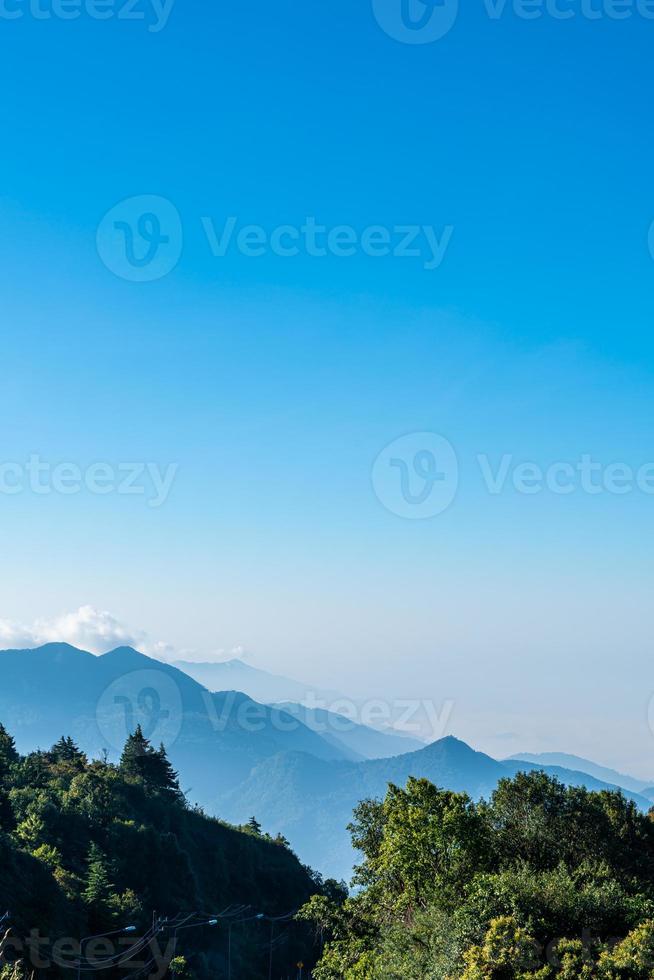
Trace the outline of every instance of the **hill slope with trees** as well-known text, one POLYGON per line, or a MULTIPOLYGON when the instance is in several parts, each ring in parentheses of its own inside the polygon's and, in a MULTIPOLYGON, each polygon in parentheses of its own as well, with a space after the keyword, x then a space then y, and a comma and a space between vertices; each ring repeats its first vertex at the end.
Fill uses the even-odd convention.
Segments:
MULTIPOLYGON (((151 746, 139 728, 128 739, 119 764, 89 760, 69 738, 63 738, 50 749, 20 756, 10 735, 0 725, 0 915, 10 909, 11 936, 24 940, 34 929, 51 944, 60 937, 78 938, 132 927, 136 938, 150 930, 154 912, 161 925, 157 939, 162 950, 168 949, 174 926, 184 919, 191 925, 216 915, 218 928, 180 932, 180 949, 191 963, 177 974, 204 980, 227 976, 228 942, 232 948, 233 977, 259 978, 268 976, 270 919, 296 911, 322 884, 299 862, 284 840, 263 836, 255 820, 242 829, 230 827, 188 806, 164 749, 151 746), (229 909, 242 909, 240 917, 229 916, 229 909)), ((274 951, 276 967, 289 970, 299 959, 311 963, 312 945, 307 927, 288 926, 282 921, 274 951)), ((36 976, 73 976, 50 967, 36 976)), ((125 976, 121 971, 104 971, 99 976, 125 976)), ((65 962, 76 962, 74 947, 65 962)))
POLYGON ((323 958, 313 974, 316 980, 601 980, 648 980, 654 976, 654 821, 618 791, 591 792, 582 787, 568 787, 539 770, 501 780, 488 802, 475 803, 466 794, 439 789, 425 779, 410 779, 404 789, 391 784, 384 799, 361 802, 350 831, 361 858, 356 877, 360 890, 354 895, 315 896, 300 913, 301 918, 312 922, 326 942, 323 958))

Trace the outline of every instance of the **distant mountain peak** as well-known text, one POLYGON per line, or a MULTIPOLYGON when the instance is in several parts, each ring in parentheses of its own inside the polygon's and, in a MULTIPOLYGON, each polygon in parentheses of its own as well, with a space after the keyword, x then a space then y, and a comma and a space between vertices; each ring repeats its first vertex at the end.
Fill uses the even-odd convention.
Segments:
POLYGON ((90 657, 94 656, 89 651, 83 650, 65 642, 50 642, 36 647, 17 649, 11 649, 1 650, 0 653, 7 654, 14 654, 35 655, 49 657, 64 657, 69 658, 90 657))
POLYGON ((462 740, 453 735, 447 735, 432 742, 426 745, 424 749, 418 751, 429 753, 436 753, 440 752, 457 753, 462 756, 477 755, 484 754, 479 752, 462 740))
POLYGON ((152 661, 152 658, 144 654, 129 646, 122 646, 111 650, 100 656, 100 659, 107 661, 117 661, 122 663, 137 662, 141 662, 145 660, 152 661))

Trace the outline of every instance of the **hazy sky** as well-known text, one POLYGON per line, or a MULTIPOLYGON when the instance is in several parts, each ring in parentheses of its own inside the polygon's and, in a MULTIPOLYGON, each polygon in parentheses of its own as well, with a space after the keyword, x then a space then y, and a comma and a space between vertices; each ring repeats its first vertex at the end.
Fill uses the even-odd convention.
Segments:
POLYGON ((654 219, 651 56, 654 23, 639 15, 591 19, 571 1, 571 19, 520 17, 511 3, 493 18, 482 2, 466 3, 446 36, 429 44, 405 43, 394 0, 222 3, 176 0, 168 19, 141 0, 142 20, 125 20, 118 0, 104 21, 82 0, 77 20, 7 0, 0 25, 3 135, 0 258, 2 437, 0 444, 0 615, 6 636, 51 635, 52 620, 86 605, 109 611, 131 636, 202 656, 242 646, 259 666, 360 695, 453 701, 449 730, 498 755, 521 750, 571 750, 654 777, 654 739, 647 718, 652 694, 652 519, 654 507, 654 265, 647 238, 654 219), (147 264, 148 241, 160 246, 161 266, 147 264))

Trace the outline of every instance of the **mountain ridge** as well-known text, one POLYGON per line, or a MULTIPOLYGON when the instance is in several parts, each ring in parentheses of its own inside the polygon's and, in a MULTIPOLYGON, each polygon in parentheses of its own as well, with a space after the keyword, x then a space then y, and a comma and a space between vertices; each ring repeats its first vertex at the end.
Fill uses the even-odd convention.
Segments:
POLYGON ((615 784, 631 791, 641 793, 645 790, 651 789, 654 779, 649 780, 639 779, 573 754, 560 752, 553 752, 531 753, 514 753, 507 761, 522 760, 533 763, 557 766, 585 773, 606 782, 615 784))
POLYGON ((363 798, 384 796, 389 781, 403 786, 410 776, 427 778, 443 788, 466 793, 474 799, 490 796, 501 778, 514 776, 517 772, 541 769, 571 785, 608 790, 618 788, 643 811, 652 805, 646 797, 583 772, 521 759, 499 761, 451 735, 411 751, 379 758, 363 759, 327 740, 281 706, 258 703, 243 691, 212 692, 175 666, 157 660, 128 647, 118 647, 99 657, 66 644, 47 644, 35 649, 0 651, 0 720, 15 736, 22 751, 51 746, 63 733, 70 734, 86 753, 98 756, 107 748, 115 759, 136 722, 143 722, 146 736, 164 744, 189 796, 212 813, 239 825, 255 814, 269 832, 285 834, 302 859, 326 873, 347 876, 354 860, 346 831, 354 806, 363 798))
POLYGON ((337 691, 325 691, 313 685, 275 674, 233 658, 227 661, 211 662, 175 660, 172 664, 212 692, 233 688, 234 681, 238 683, 238 688, 260 703, 295 702, 302 702, 310 696, 333 702, 342 696, 337 691))
MULTIPOLYGON (((358 762, 317 763, 302 754, 279 755, 254 768, 245 782, 221 798, 221 805, 228 819, 238 822, 249 809, 258 805, 258 816, 266 826, 274 826, 292 841, 303 859, 321 870, 328 868, 330 874, 347 878, 356 857, 344 831, 355 805, 363 798, 383 798, 389 781, 403 786, 410 776, 428 779, 440 787, 467 794, 476 800, 490 796, 500 779, 515 776, 517 772, 541 769, 568 785, 582 785, 595 790, 619 789, 580 772, 516 762, 508 765, 472 748, 460 739, 450 735, 436 741, 420 750, 393 758, 358 762)), ((649 809, 649 800, 624 790, 626 797, 634 800, 641 810, 649 809)))
POLYGON ((385 731, 367 726, 339 713, 322 708, 313 708, 293 702, 281 702, 276 705, 293 716, 298 718, 310 728, 320 734, 329 741, 347 749, 352 756, 352 761, 376 758, 388 758, 423 748, 425 743, 409 735, 389 729, 385 731))
POLYGON ((281 751, 304 750, 319 758, 338 759, 344 755, 311 730, 275 707, 258 703, 239 691, 213 694, 178 669, 128 647, 120 647, 99 657, 66 644, 47 644, 34 649, 0 651, 0 670, 4 682, 0 689, 0 720, 11 730, 22 752, 48 746, 68 732, 88 755, 99 757, 106 751, 116 759, 128 734, 139 721, 147 736, 166 745, 174 765, 181 771, 186 785, 193 786, 197 802, 213 809, 218 791, 245 778, 256 763, 281 751))

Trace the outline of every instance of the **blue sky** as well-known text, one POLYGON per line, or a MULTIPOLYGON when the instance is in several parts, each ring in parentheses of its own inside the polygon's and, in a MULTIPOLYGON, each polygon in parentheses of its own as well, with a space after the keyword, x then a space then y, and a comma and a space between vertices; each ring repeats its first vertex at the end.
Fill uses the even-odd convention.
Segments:
POLYGON ((653 775, 647 707, 654 688, 651 666, 651 494, 517 493, 510 481, 499 495, 487 492, 477 457, 548 466, 589 455, 604 467, 618 462, 636 469, 653 460, 654 265, 647 241, 654 210, 651 122, 652 19, 588 17, 523 19, 510 7, 493 20, 482 3, 465 4, 449 34, 431 44, 402 44, 383 31, 369 2, 215 4, 177 0, 163 30, 148 31, 148 21, 36 18, 28 9, 1 24, 4 139, 0 250, 3 402, 2 461, 18 465, 32 455, 85 470, 94 463, 176 465, 176 479, 163 507, 149 508, 144 494, 0 494, 0 619, 24 624, 90 604, 166 643, 204 655, 243 644, 258 665, 358 694, 454 700, 451 730, 492 752, 565 748, 653 775), (453 230, 441 264, 426 271, 423 256, 246 255, 234 248, 217 258, 207 242, 206 222, 219 230, 229 216, 270 233, 283 225, 299 229, 309 216, 329 229, 412 226, 453 230), (451 443, 458 461, 459 486, 449 509, 429 519, 406 520, 386 507, 371 479, 374 460, 395 439, 422 432, 439 433, 451 443), (153 282, 126 282, 103 265, 96 247, 97 228, 114 205, 144 194, 170 201, 182 221, 178 260, 169 274, 153 282))

